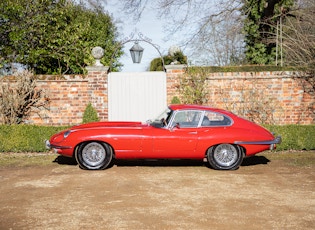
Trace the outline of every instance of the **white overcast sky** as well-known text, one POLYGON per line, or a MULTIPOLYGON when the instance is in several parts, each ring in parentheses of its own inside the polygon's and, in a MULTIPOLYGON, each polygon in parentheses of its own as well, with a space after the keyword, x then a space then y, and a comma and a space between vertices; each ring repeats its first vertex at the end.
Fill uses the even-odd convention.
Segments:
MULTIPOLYGON (((120 10, 121 5, 114 0, 107 0, 107 4, 105 5, 105 9, 113 16, 114 20, 121 21, 122 22, 117 24, 120 35, 120 39, 122 40, 127 37, 128 37, 135 32, 134 39, 138 38, 138 32, 142 33, 146 37, 152 40, 151 43, 159 46, 159 50, 163 56, 167 54, 170 47, 174 45, 178 46, 177 42, 173 38, 172 40, 166 39, 166 34, 163 30, 164 22, 156 18, 156 12, 152 9, 146 9, 143 13, 141 18, 139 22, 135 22, 130 16, 127 16, 120 10)), ((126 43, 124 47, 125 55, 121 57, 120 62, 125 66, 122 68, 122 72, 140 72, 145 71, 149 68, 150 62, 152 59, 160 57, 159 53, 153 46, 148 43, 139 41, 139 43, 144 49, 142 60, 140 64, 134 64, 132 61, 129 50, 133 45, 135 43, 131 42, 126 43)))

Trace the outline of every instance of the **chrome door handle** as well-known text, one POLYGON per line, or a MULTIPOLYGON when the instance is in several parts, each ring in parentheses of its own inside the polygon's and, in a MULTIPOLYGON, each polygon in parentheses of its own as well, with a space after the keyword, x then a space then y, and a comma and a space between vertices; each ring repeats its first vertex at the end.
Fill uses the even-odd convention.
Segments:
POLYGON ((197 134, 197 131, 191 131, 193 132, 189 132, 188 134, 197 134))

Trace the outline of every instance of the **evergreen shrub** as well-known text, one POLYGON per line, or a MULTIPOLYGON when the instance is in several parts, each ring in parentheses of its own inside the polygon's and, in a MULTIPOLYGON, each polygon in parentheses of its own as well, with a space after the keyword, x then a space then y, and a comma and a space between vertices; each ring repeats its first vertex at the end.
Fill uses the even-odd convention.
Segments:
POLYGON ((94 107, 93 107, 91 103, 89 103, 86 108, 84 112, 83 117, 82 123, 86 123, 99 121, 98 115, 97 112, 94 107))
POLYGON ((171 104, 180 104, 181 103, 180 99, 176 96, 174 96, 171 101, 171 104))

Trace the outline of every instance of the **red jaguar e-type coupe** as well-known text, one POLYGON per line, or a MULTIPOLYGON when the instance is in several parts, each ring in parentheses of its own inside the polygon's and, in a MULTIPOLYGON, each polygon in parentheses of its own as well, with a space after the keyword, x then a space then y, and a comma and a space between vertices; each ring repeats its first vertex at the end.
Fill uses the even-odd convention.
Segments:
POLYGON ((145 123, 137 122, 96 122, 75 126, 52 136, 49 141, 46 141, 46 147, 54 149, 58 153, 65 156, 74 157, 81 167, 87 169, 105 169, 115 159, 206 159, 212 168, 216 169, 227 170, 237 169, 241 164, 244 157, 251 156, 265 150, 274 149, 277 144, 281 143, 281 137, 275 138, 272 133, 260 126, 249 121, 239 117, 232 113, 224 110, 195 105, 171 105, 156 119, 145 123))

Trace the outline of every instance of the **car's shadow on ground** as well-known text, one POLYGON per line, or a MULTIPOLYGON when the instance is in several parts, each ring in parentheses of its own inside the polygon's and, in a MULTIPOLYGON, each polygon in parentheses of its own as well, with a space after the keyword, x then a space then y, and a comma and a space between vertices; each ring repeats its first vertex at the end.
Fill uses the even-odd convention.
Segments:
POLYGON ((77 163, 75 159, 76 158, 61 156, 63 155, 60 155, 52 162, 57 163, 61 165, 77 165, 77 163))
MULTIPOLYGON (((188 166, 186 167, 197 166, 208 166, 209 168, 209 163, 198 160, 191 160, 183 159, 185 160, 180 159, 182 160, 115 160, 114 164, 120 167, 144 166, 153 167, 183 167, 188 166)), ((269 164, 267 163, 271 161, 270 160, 263 156, 251 156, 253 157, 244 158, 243 162, 242 162, 241 166, 251 166, 265 164, 269 164)))
POLYGON ((256 165, 267 164, 269 164, 267 163, 271 161, 264 156, 258 156, 256 155, 251 157, 245 158, 244 158, 242 163, 241 166, 251 166, 256 165))
POLYGON ((166 159, 168 160, 160 159, 158 160, 115 160, 114 164, 118 167, 132 167, 136 166, 153 167, 183 167, 188 166, 186 167, 197 166, 203 166, 204 164, 204 162, 199 160, 190 160, 184 159, 176 160, 172 160, 166 159))
MULTIPOLYGON (((181 167, 204 166, 208 166, 208 164, 209 163, 198 160, 190 160, 186 159, 174 160, 166 160, 162 159, 164 160, 114 160, 111 165, 111 166, 115 165, 118 167, 134 167, 138 166, 147 167, 181 167)), ((253 156, 251 157, 245 158, 242 163, 241 166, 251 166, 256 165, 267 164, 271 161, 266 158, 267 157, 261 156, 253 156)), ((60 154, 53 162, 62 165, 77 165, 75 158, 61 156, 60 154)))

